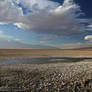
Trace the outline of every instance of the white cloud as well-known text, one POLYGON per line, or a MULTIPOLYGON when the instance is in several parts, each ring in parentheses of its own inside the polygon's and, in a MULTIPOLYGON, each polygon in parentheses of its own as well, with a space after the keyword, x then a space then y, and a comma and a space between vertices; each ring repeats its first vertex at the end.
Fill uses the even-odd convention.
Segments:
POLYGON ((4 23, 2 22, 7 23, 13 23, 17 21, 18 19, 19 21, 19 17, 23 15, 22 13, 22 9, 14 5, 13 1, 11 0, 0 0, 0 22, 4 23))
POLYGON ((46 0, 17 0, 17 2, 15 3, 19 4, 19 3, 24 7, 32 12, 29 13, 25 15, 24 13, 24 16, 22 12, 22 8, 15 5, 12 0, 0 0, 0 22, 8 23, 12 23, 17 26, 24 29, 29 29, 34 32, 38 33, 53 34, 51 35, 67 36, 80 35, 85 33, 85 25, 82 24, 82 22, 88 22, 81 19, 77 17, 81 15, 81 12, 77 14, 77 13, 75 12, 80 11, 80 7, 73 2, 73 0, 64 0, 64 3, 61 5, 58 3, 52 1, 46 0))
POLYGON ((59 3, 56 3, 49 0, 21 0, 19 1, 20 0, 16 1, 21 4, 22 4, 23 7, 27 9, 32 11, 33 13, 38 12, 42 10, 46 10, 44 11, 48 10, 46 11, 54 9, 58 6, 59 6, 59 3))
POLYGON ((92 24, 88 25, 87 29, 88 31, 92 31, 92 24))
POLYGON ((88 27, 92 28, 92 25, 88 25, 88 27))
MULTIPOLYGON (((31 14, 25 16, 25 22, 19 23, 17 23, 18 26, 22 28, 30 29, 34 32, 39 33, 44 33, 49 34, 60 35, 71 36, 77 34, 75 35, 83 34, 84 32, 85 26, 79 23, 84 22, 84 20, 79 20, 81 19, 77 18, 79 14, 77 16, 76 12, 80 10, 78 5, 75 4, 71 1, 73 0, 65 0, 65 1, 61 7, 61 5, 57 7, 54 8, 56 9, 53 9, 47 12, 45 8, 44 11, 40 11, 39 9, 39 13, 31 14)), ((36 0, 35 2, 37 2, 36 0)), ((36 11, 35 9, 34 11, 36 11)), ((26 0, 25 1, 26 3, 26 0)), ((44 6, 44 3, 43 4, 44 6)))
POLYGON ((87 35, 87 37, 86 35, 84 39, 88 41, 92 42, 92 35, 87 35))

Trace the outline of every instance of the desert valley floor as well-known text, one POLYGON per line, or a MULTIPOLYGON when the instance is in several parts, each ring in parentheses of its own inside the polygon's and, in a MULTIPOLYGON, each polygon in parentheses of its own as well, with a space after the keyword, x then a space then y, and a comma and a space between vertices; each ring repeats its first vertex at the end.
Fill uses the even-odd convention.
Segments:
POLYGON ((92 49, 85 49, 67 50, 41 50, 35 49, 37 50, 27 49, 0 49, 0 92, 92 92, 92 49))

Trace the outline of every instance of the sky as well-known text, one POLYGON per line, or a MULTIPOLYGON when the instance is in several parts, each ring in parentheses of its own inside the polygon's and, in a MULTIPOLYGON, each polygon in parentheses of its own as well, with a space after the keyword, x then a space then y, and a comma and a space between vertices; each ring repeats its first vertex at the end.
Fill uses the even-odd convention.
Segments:
POLYGON ((45 48, 43 49, 53 48, 64 49, 77 48, 92 47, 92 0, 0 0, 0 48, 45 48))

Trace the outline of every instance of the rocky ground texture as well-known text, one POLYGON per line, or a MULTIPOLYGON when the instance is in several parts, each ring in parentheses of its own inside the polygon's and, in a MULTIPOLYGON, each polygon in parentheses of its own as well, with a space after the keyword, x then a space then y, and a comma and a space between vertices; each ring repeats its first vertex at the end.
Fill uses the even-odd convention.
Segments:
POLYGON ((68 63, 59 63, 41 64, 24 64, 14 65, 0 66, 0 92, 7 90, 8 91, 9 89, 9 92, 42 92, 92 92, 92 62, 84 61, 85 62, 68 63))

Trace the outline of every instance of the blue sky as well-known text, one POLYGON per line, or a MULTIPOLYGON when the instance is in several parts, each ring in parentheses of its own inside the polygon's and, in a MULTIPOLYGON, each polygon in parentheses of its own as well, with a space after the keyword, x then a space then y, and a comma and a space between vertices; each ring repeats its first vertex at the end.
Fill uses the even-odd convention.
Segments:
MULTIPOLYGON (((20 47, 22 48, 23 47, 19 46, 21 44, 23 45, 24 43, 25 47, 26 48, 27 48, 27 44, 31 49, 31 45, 35 45, 36 46, 40 45, 41 47, 43 46, 47 46, 46 48, 53 47, 62 49, 71 48, 89 47, 92 46, 92 11, 92 0, 2 0, 0 2, 0 41, 2 41, 2 44, 7 41, 7 43, 10 43, 11 42, 10 46, 11 48, 15 48, 11 44, 15 43, 19 43, 19 45, 16 46, 16 48, 20 47)), ((8 45, 6 44, 5 48, 8 48, 8 45)), ((4 48, 1 46, 0 46, 0 48, 4 48)))

